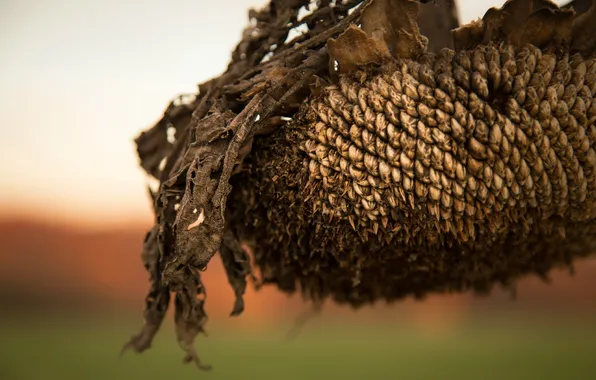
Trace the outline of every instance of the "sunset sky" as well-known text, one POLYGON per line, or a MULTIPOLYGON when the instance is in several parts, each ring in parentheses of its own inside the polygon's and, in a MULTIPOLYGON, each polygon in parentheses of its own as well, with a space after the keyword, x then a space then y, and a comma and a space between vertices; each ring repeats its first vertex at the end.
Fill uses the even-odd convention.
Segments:
MULTIPOLYGON (((138 165, 133 138, 158 119, 169 101, 177 94, 196 91, 196 84, 219 74, 227 65, 229 56, 247 22, 247 8, 263 6, 267 0, 147 0, 86 0, 0 0, 0 139, 0 214, 26 214, 43 218, 59 216, 64 219, 97 224, 151 219, 146 192, 146 179, 138 165)), ((458 2, 462 23, 480 17, 489 6, 500 6, 502 1, 466 0, 458 2)))

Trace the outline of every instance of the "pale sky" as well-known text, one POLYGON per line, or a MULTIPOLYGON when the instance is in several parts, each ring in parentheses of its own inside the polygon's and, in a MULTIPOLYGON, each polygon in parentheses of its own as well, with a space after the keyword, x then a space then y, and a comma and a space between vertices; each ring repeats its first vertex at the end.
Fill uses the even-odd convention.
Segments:
MULTIPOLYGON (((266 0, 0 0, 0 155, 0 214, 25 212, 41 216, 59 213, 65 218, 88 222, 105 223, 139 219, 150 220, 150 208, 146 192, 146 178, 139 167, 133 139, 157 120, 170 100, 180 93, 195 92, 196 84, 217 75, 225 69, 231 52, 247 22, 247 9, 266 5, 266 0)), ((490 6, 500 6, 504 1, 484 0, 459 0, 460 20, 466 22, 481 16, 490 6)))

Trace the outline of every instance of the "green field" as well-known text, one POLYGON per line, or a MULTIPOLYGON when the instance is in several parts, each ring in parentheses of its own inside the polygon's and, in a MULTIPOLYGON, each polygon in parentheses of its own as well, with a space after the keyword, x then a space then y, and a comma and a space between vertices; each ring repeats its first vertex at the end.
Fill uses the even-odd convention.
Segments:
POLYGON ((236 334, 222 326, 209 326, 210 336, 199 340, 198 347, 204 361, 215 368, 210 372, 201 372, 191 366, 181 364, 182 355, 173 338, 172 326, 166 325, 156 340, 152 349, 141 355, 130 353, 119 359, 118 354, 122 344, 138 326, 131 323, 90 322, 72 321, 37 323, 11 320, 0 323, 0 380, 52 379, 215 379, 513 379, 596 379, 596 324, 587 322, 564 327, 559 323, 536 325, 529 323, 492 323, 474 324, 437 338, 394 327, 371 327, 339 325, 323 321, 310 323, 293 341, 286 338, 287 329, 273 328, 259 332, 236 334))

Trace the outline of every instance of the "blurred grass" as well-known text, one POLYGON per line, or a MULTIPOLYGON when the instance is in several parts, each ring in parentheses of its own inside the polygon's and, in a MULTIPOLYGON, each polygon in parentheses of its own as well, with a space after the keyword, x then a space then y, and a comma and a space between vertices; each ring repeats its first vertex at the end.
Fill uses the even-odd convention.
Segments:
POLYGON ((166 324, 155 341, 152 349, 141 355, 129 353, 118 359, 119 350, 130 335, 138 329, 139 325, 121 321, 115 317, 101 321, 70 319, 47 321, 0 320, 0 380, 54 379, 213 379, 497 379, 589 379, 596 375, 596 323, 568 323, 496 322, 466 325, 444 334, 422 334, 401 326, 357 325, 319 320, 311 323, 293 340, 285 338, 289 328, 272 328, 256 331, 234 331, 209 323, 209 338, 199 337, 197 346, 204 362, 213 365, 214 369, 208 373, 201 372, 192 366, 181 364, 182 353, 175 342, 172 325, 166 324))

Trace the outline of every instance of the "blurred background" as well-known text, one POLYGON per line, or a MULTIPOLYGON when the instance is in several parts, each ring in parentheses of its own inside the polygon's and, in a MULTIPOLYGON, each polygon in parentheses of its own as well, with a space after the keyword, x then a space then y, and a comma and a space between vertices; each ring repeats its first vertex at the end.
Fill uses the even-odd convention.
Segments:
MULTIPOLYGON (((223 72, 229 56, 247 22, 247 9, 264 5, 267 0, 102 0, 0 0, 0 249, 0 380, 41 379, 209 378, 214 379, 290 378, 451 379, 588 379, 596 372, 596 260, 577 262, 573 277, 568 270, 553 271, 550 285, 530 277, 520 282, 515 301, 510 294, 497 289, 490 296, 444 295, 387 306, 378 305, 357 311, 326 304, 318 315, 298 297, 286 297, 269 288, 246 294, 247 309, 240 318, 229 319, 234 298, 217 257, 204 276, 208 292, 209 338, 198 338, 197 346, 203 360, 216 368, 209 374, 181 364, 183 353, 177 346, 170 316, 150 350, 141 355, 128 354, 118 360, 121 346, 141 327, 143 301, 149 282, 140 260, 141 243, 152 222, 145 174, 139 169, 133 138, 160 118, 168 102, 178 93, 194 93, 197 84, 223 72)), ((459 0, 459 21, 465 23, 482 16, 490 6, 500 6, 503 1, 459 0)))

